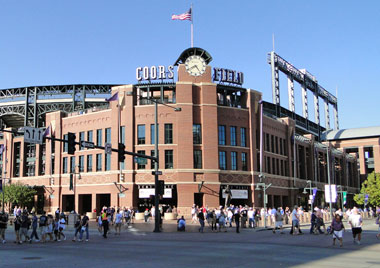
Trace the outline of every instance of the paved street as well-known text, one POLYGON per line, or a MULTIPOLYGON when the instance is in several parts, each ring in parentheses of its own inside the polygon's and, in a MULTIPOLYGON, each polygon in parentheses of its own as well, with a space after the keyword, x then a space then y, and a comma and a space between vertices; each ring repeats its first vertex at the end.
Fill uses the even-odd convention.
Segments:
POLYGON ((113 232, 108 239, 103 239, 95 228, 91 228, 90 242, 71 242, 72 234, 72 228, 67 229, 68 240, 43 244, 39 243, 17 245, 12 242, 13 237, 11 225, 7 232, 8 240, 6 245, 0 244, 0 267, 99 267, 103 266, 112 267, 271 267, 275 266, 289 267, 380 267, 380 240, 376 239, 377 228, 373 220, 366 220, 365 225, 362 245, 353 245, 351 231, 348 227, 344 237, 344 247, 332 246, 331 236, 321 235, 309 235, 306 225, 303 229, 304 235, 293 236, 289 235, 289 229, 282 235, 278 233, 274 235, 271 231, 246 229, 237 234, 234 228, 228 228, 228 233, 211 233, 208 227, 206 233, 198 233, 196 225, 188 225, 185 233, 176 232, 174 223, 164 224, 164 233, 153 233, 153 223, 135 223, 133 228, 123 231, 121 236, 115 236, 113 232))

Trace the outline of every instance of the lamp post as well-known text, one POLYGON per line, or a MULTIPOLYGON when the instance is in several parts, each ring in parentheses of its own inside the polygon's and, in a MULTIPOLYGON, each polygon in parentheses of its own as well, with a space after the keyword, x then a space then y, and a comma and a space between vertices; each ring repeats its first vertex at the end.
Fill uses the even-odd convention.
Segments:
POLYGON ((339 193, 341 194, 340 198, 342 213, 344 212, 344 205, 343 194, 344 190, 343 192, 343 186, 341 185, 337 185, 338 191, 338 195, 339 193))
POLYGON ((263 195, 264 214, 265 212, 264 217, 264 228, 266 228, 267 227, 266 222, 267 222, 266 219, 266 212, 267 214, 266 206, 267 200, 266 191, 272 184, 273 183, 268 184, 262 183, 261 182, 256 184, 256 190, 260 190, 262 186, 264 197, 263 195))
POLYGON ((155 137, 154 136, 155 144, 155 149, 154 151, 156 160, 154 164, 155 188, 155 227, 153 232, 160 232, 160 222, 159 201, 159 189, 158 170, 159 165, 158 148, 158 104, 161 104, 168 107, 173 108, 175 112, 177 112, 181 111, 181 108, 177 107, 173 107, 165 104, 156 100, 150 99, 149 100, 155 103, 155 137))
POLYGON ((332 211, 332 193, 331 189, 330 172, 330 157, 329 150, 330 142, 327 147, 327 174, 329 189, 329 193, 330 198, 329 200, 330 214, 331 218, 333 216, 332 211))
POLYGON ((259 101, 260 107, 260 142, 260 172, 259 176, 260 182, 262 182, 263 176, 263 100, 261 100, 259 101))
MULTIPOLYGON (((307 191, 305 190, 309 190, 310 191, 310 195, 312 195, 313 194, 313 190, 317 188, 313 188, 312 185, 312 181, 310 180, 305 181, 307 182, 307 186, 304 189, 303 194, 307 194, 307 191), (310 187, 307 187, 308 186, 310 187)), ((313 208, 314 196, 313 199, 312 198, 311 200, 309 195, 309 199, 311 204, 311 213, 313 213, 313 208)))

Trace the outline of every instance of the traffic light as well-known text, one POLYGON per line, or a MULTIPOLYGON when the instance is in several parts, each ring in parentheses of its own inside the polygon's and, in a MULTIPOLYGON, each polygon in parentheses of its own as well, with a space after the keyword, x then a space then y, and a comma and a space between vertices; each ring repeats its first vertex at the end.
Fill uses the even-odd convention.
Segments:
POLYGON ((125 158, 124 152, 125 150, 125 145, 123 143, 119 143, 118 146, 118 161, 120 162, 124 162, 125 158))
POLYGON ((164 191, 165 183, 163 180, 159 180, 158 183, 158 185, 159 195, 163 196, 164 195, 164 191))
POLYGON ((69 190, 73 190, 73 174, 70 174, 70 175, 69 190))
POLYGON ((69 132, 68 135, 68 154, 72 154, 71 155, 75 154, 76 149, 75 147, 76 143, 75 145, 76 136, 75 133, 73 133, 69 132))

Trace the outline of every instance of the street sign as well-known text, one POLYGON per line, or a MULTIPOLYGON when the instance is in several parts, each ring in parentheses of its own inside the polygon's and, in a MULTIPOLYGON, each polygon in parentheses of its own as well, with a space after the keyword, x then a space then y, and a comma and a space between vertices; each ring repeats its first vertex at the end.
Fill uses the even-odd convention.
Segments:
POLYGON ((24 142, 42 144, 44 130, 38 128, 28 127, 24 127, 24 142))
POLYGON ((85 141, 81 141, 81 146, 87 148, 94 148, 94 143, 92 142, 85 141))
POLYGON ((105 146, 105 153, 108 154, 112 154, 112 144, 110 143, 106 143, 105 146))
MULTIPOLYGON (((157 175, 162 175, 162 171, 157 171, 157 175)), ((152 175, 155 175, 155 171, 152 171, 152 175)))
POLYGON ((50 196, 50 199, 54 199, 54 195, 52 193, 50 196))
POLYGON ((145 158, 140 157, 136 157, 134 158, 135 162, 136 163, 140 165, 146 165, 147 163, 147 159, 145 158))
POLYGON ((123 193, 119 193, 119 197, 121 198, 125 198, 125 194, 123 193))

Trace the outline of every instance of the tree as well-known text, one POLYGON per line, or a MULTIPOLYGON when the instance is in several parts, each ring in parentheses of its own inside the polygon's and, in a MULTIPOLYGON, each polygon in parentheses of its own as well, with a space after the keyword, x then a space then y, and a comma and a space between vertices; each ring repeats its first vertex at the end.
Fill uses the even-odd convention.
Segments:
POLYGON ((372 206, 380 206, 380 174, 378 173, 372 172, 374 173, 369 174, 367 178, 362 184, 362 186, 359 194, 356 194, 354 197, 355 202, 360 205, 363 205, 365 202, 365 196, 367 193, 368 197, 368 204, 372 206))
POLYGON ((33 201, 36 193, 35 189, 27 185, 20 183, 13 183, 15 184, 6 185, 6 187, 3 187, 4 193, 5 202, 9 204, 16 204, 22 207, 23 207, 33 201))

